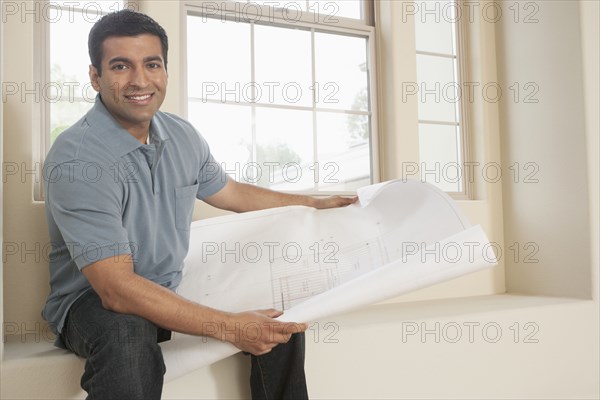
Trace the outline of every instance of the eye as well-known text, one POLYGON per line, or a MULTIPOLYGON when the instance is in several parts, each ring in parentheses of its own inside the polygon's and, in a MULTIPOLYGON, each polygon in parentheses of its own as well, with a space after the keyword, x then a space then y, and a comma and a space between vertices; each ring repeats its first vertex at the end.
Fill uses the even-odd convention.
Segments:
POLYGON ((151 69, 158 69, 162 67, 162 65, 158 63, 150 63, 146 65, 151 69))
POLYGON ((124 64, 116 64, 111 67, 111 70, 115 70, 118 71, 126 69, 128 67, 124 64))

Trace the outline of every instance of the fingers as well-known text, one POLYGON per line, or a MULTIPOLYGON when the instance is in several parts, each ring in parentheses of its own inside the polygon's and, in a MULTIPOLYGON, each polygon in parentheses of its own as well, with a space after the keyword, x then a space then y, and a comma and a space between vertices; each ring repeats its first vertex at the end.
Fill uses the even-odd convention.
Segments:
POLYGON ((348 205, 356 203, 358 200, 358 196, 355 196, 351 197, 344 198, 346 201, 346 205, 348 205))
MULTIPOLYGON (((265 342, 258 342, 251 344, 256 348, 254 351, 250 350, 249 352, 257 356, 266 354, 272 351, 272 349, 280 344, 284 344, 289 342, 293 334, 298 332, 289 332, 289 328, 287 333, 283 332, 276 333, 272 332, 270 333, 271 339, 265 342)), ((292 324, 284 324, 289 327, 292 324)))
POLYGON ((358 200, 358 196, 345 197, 339 196, 330 196, 330 197, 319 199, 318 204, 317 202, 316 208, 321 209, 344 207, 357 202, 358 200))
POLYGON ((272 347, 270 348, 269 348, 261 352, 256 353, 256 354, 251 352, 251 354, 255 355, 256 356, 260 356, 270 353, 272 351, 272 347))
POLYGON ((282 315, 283 313, 282 311, 273 309, 268 309, 264 310, 258 310, 257 312, 266 316, 270 318, 276 318, 282 315))
POLYGON ((293 334, 302 332, 308 329, 308 324, 303 323, 283 322, 275 319, 284 313, 274 309, 267 309, 265 310, 249 311, 236 314, 234 323, 230 327, 223 339, 230 342, 240 349, 249 353, 256 355, 261 355, 270 352, 272 348, 280 344, 289 342, 293 334))
POLYGON ((289 323, 284 323, 285 327, 285 331, 292 334, 296 333, 300 333, 305 331, 309 328, 308 324, 304 323, 297 323, 287 322, 289 323))

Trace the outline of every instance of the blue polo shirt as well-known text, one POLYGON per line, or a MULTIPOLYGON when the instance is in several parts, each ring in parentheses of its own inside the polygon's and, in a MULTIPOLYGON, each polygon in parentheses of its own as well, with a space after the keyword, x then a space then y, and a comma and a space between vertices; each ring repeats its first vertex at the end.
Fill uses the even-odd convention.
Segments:
POLYGON ((150 144, 144 145, 137 140, 112 117, 98 96, 93 107, 84 117, 58 137, 47 156, 43 169, 46 194, 46 213, 52 249, 50 255, 50 293, 42 313, 55 333, 61 332, 68 309, 79 296, 91 288, 81 270, 94 262, 124 254, 131 254, 136 273, 169 289, 175 289, 180 282, 183 261, 188 251, 190 228, 195 198, 203 199, 221 190, 228 178, 213 158, 206 142, 189 122, 169 113, 157 112, 150 124, 150 144))

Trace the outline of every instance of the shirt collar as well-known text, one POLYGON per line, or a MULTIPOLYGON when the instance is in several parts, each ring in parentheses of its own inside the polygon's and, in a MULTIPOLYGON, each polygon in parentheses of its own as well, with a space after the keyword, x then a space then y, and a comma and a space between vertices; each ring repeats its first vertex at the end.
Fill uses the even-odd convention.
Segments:
MULTIPOLYGON (((101 100, 100 95, 97 95, 94 106, 86 115, 86 120, 92 128, 98 130, 98 135, 102 136, 103 140, 116 156, 121 157, 144 145, 136 139, 125 129, 119 124, 106 108, 101 100)), ((151 143, 159 143, 167 139, 166 134, 156 115, 154 115, 151 122, 150 127, 151 143)))

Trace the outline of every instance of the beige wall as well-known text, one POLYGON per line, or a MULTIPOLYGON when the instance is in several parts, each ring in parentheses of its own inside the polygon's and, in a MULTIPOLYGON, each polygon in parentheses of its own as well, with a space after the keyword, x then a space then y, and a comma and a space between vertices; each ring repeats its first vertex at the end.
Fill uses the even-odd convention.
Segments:
MULTIPOLYGON (((510 86, 513 81, 534 81, 540 86, 538 105, 509 102, 506 97, 500 104, 477 102, 473 124, 480 133, 473 139, 475 156, 482 162, 497 161, 508 167, 514 162, 538 161, 540 183, 526 185, 510 180, 492 185, 479 182, 476 201, 459 202, 471 220, 483 224, 492 240, 509 244, 537 242, 539 263, 506 262, 506 289, 546 297, 501 295, 452 300, 409 302, 429 298, 504 292, 504 270, 498 267, 492 274, 468 278, 407 296, 399 303, 374 306, 358 312, 315 323, 307 336, 307 373, 313 398, 598 398, 598 206, 598 138, 599 134, 598 1, 539 1, 538 24, 526 26, 508 18, 492 24, 482 21, 475 27, 480 35, 471 39, 469 47, 481 53, 482 61, 471 66, 475 79, 482 82, 495 81, 510 86), (457 325, 461 329, 462 337, 454 342, 457 325), (568 300, 560 297, 578 297, 592 300, 568 300), (502 335, 496 340, 494 332, 499 327, 502 335), (473 326, 472 342, 467 327, 473 326)), ((387 179, 400 177, 399 159, 413 160, 418 146, 414 124, 415 105, 397 102, 398 81, 414 79, 414 67, 405 62, 412 29, 397 22, 399 2, 379 1, 380 23, 386 34, 379 38, 381 81, 383 176, 387 179)), ((68 356, 54 353, 35 358, 25 358, 29 346, 12 346, 3 357, 2 398, 82 398, 73 375, 81 371, 81 363, 68 356)), ((19 256, 9 258, 3 266, 4 322, 35 324, 47 289, 47 265, 28 257, 23 264, 19 256)), ((246 360, 240 354, 166 385, 164 398, 246 398, 246 360)), ((4 241, 26 244, 28 249, 47 240, 42 206, 32 202, 31 183, 10 177, 4 186, 4 241)), ((3 80, 32 84, 32 25, 8 21, 4 28, 3 80)), ((12 100, 4 104, 4 162, 31 162, 32 104, 12 100)), ((141 4, 168 30, 173 45, 170 60, 170 85, 165 110, 182 112, 181 82, 175 72, 178 61, 179 12, 172 2, 153 1, 141 4)), ((198 207, 202 215, 213 214, 205 207, 198 207)), ((513 17, 506 8, 503 15, 513 17)))
MULTIPOLYGON (((582 62, 579 3, 567 1, 552 1, 541 4, 534 23, 515 22, 513 18, 504 18, 498 27, 499 82, 505 89, 516 83, 522 88, 517 100, 509 93, 501 99, 501 134, 502 162, 504 166, 519 166, 520 175, 518 179, 506 179, 503 183, 504 220, 506 251, 515 242, 522 252, 516 260, 511 257, 506 258, 507 286, 510 291, 522 293, 555 295, 568 297, 591 298, 590 271, 589 200, 582 62), (538 103, 528 103, 525 93, 533 93, 533 87, 539 90, 533 97, 538 103), (539 262, 525 263, 524 256, 534 253, 539 262), (534 172, 538 182, 532 182, 531 176, 534 172), (535 85, 525 89, 527 83, 535 85)), ((504 15, 511 16, 510 3, 504 3, 504 15)))
MULTIPOLYGON (((33 202, 33 185, 35 180, 40 178, 39 174, 29 174, 26 170, 33 170, 37 165, 33 158, 33 138, 36 133, 38 119, 34 117, 34 109, 39 106, 39 90, 37 103, 34 95, 27 95, 23 103, 20 94, 7 96, 7 101, 3 103, 4 121, 3 128, 4 132, 3 149, 4 163, 3 176, 4 180, 3 215, 4 248, 3 277, 4 322, 22 324, 29 329, 41 323, 40 306, 48 290, 48 266, 42 255, 42 250, 48 242, 48 238, 43 203, 33 202)), ((3 82, 34 89, 33 65, 33 26, 34 16, 29 16, 24 23, 20 18, 7 18, 3 25, 4 33, 3 82)))

